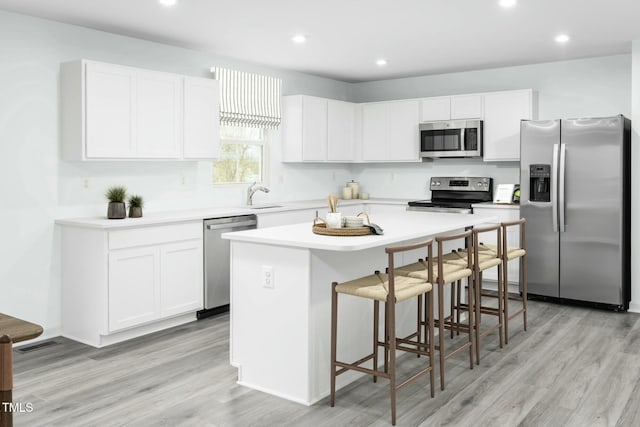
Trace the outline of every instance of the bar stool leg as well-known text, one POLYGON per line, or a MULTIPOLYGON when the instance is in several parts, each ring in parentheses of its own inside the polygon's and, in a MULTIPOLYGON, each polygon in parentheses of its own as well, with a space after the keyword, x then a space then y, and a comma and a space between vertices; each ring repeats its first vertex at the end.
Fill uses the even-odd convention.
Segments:
POLYGON ((0 421, 0 427, 13 427, 13 413, 9 410, 5 410, 5 403, 9 404, 12 403, 13 375, 12 350, 12 340, 6 335, 0 336, 0 421))
POLYGON ((522 275, 523 290, 522 295, 524 312, 523 313, 523 319, 524 331, 527 331, 527 257, 526 253, 521 257, 522 267, 522 275))
POLYGON ((330 395, 330 406, 334 408, 335 400, 336 372, 336 364, 337 322, 337 293, 335 289, 337 282, 333 282, 332 285, 331 314, 331 372, 330 395))
POLYGON ((389 340, 388 344, 389 350, 389 365, 390 370, 389 374, 391 401, 391 415, 392 425, 396 425, 396 394, 397 390, 396 383, 396 354, 395 311, 395 302, 391 301, 387 297, 387 303, 384 305, 388 306, 387 315, 387 323, 389 331, 389 340))
POLYGON ((434 302, 433 291, 428 293, 427 299, 428 309, 428 314, 425 318, 425 322, 428 322, 428 327, 425 331, 425 337, 428 329, 429 351, 429 361, 431 369, 430 374, 430 387, 431 397, 435 397, 435 372, 434 368, 435 346, 433 334, 434 314, 434 302))
MULTIPOLYGON (((378 369, 378 342, 379 334, 378 330, 379 326, 379 301, 374 299, 374 312, 373 343, 373 368, 376 372, 378 369)), ((377 377, 375 374, 373 377, 373 382, 376 383, 377 381, 377 377)))
POLYGON ((439 279, 438 288, 438 313, 439 345, 440 376, 441 390, 445 390, 445 371, 444 366, 445 362, 444 339, 444 300, 443 296, 444 292, 444 286, 439 279))
MULTIPOLYGON (((419 295, 417 299, 417 327, 416 331, 417 331, 416 341, 419 343, 423 342, 422 341, 422 327, 421 329, 422 321, 422 312, 423 296, 419 295)), ((417 358, 420 358, 420 354, 416 354, 417 358)), ((426 340, 426 335, 425 338, 426 340)))
POLYGON ((504 294, 506 290, 506 283, 503 279, 507 276, 503 274, 507 268, 503 268, 503 264, 498 264, 498 282, 497 286, 498 290, 498 318, 499 326, 498 324, 499 334, 499 344, 500 348, 503 348, 503 330, 506 326, 507 321, 505 319, 503 308, 504 303, 509 300, 504 298, 504 294))
POLYGON ((504 260, 503 263, 505 266, 503 270, 504 294, 504 304, 503 308, 504 326, 505 343, 508 344, 509 328, 509 304, 508 281, 508 259, 506 255, 502 255, 504 260))

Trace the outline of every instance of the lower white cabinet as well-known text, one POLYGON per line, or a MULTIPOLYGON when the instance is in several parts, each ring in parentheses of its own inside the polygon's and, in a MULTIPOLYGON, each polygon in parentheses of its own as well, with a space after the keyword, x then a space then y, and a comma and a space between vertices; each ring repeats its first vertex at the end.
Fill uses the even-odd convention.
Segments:
POLYGON ((62 226, 62 335, 96 347, 100 347, 193 320, 197 311, 203 308, 203 242, 202 221, 191 221, 183 223, 112 230, 66 226, 62 226))
MULTIPOLYGON (((480 207, 474 206, 473 209, 474 214, 497 216, 497 222, 506 222, 520 220, 520 211, 519 206, 507 205, 502 206, 496 205, 492 205, 487 207, 480 207)), ((520 265, 519 260, 513 260, 508 263, 508 280, 510 284, 518 284, 520 279, 520 265)), ((507 243, 509 247, 516 247, 520 245, 520 232, 519 227, 509 227, 507 233, 507 243)), ((492 268, 483 273, 483 278, 490 280, 497 281, 497 268, 492 268)), ((481 235, 481 241, 485 243, 494 245, 496 244, 495 233, 481 235)))

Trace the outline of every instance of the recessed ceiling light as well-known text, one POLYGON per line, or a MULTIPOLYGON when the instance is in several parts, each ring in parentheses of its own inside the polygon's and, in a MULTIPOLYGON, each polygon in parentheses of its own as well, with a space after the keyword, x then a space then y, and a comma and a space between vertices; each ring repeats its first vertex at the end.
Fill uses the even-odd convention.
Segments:
POLYGON ((383 66, 387 65, 387 60, 385 59, 379 59, 374 63, 379 66, 383 66))
POLYGON ((515 6, 516 2, 516 0, 500 0, 499 3, 499 5, 505 8, 507 8, 515 6))
POLYGON ((299 44, 305 43, 307 39, 304 35, 300 34, 293 36, 292 39, 293 42, 299 44))
POLYGON ((159 0, 159 3, 163 5, 164 6, 172 6, 176 4, 177 2, 177 0, 159 0))
POLYGON ((567 43, 570 39, 568 35, 564 34, 560 34, 555 37, 555 41, 558 43, 567 43))

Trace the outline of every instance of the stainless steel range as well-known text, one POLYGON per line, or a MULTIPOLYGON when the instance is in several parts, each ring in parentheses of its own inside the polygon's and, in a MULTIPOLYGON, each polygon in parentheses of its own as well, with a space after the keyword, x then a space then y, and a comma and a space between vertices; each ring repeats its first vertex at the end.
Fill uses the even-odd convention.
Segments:
POLYGON ((432 177, 430 180, 430 189, 432 193, 431 200, 410 201, 406 210, 439 212, 460 213, 473 213, 472 204, 485 202, 489 202, 493 200, 493 182, 492 178, 486 177, 432 177))

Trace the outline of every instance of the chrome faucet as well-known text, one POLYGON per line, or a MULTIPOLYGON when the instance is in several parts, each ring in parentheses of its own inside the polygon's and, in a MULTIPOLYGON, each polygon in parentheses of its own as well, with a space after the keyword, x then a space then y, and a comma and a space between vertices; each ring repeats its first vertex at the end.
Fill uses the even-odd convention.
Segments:
POLYGON ((247 206, 252 206, 252 198, 255 193, 255 192, 260 191, 267 193, 270 191, 269 188, 262 186, 256 186, 257 182, 252 183, 247 190, 247 200, 246 202, 247 206))

